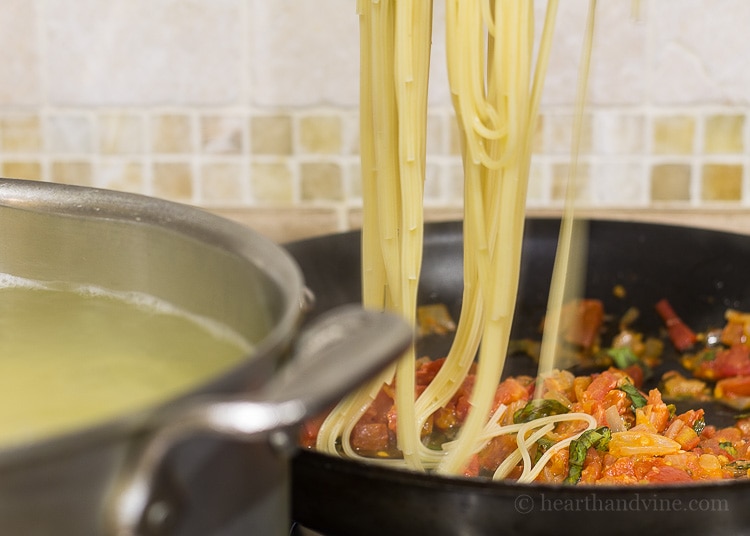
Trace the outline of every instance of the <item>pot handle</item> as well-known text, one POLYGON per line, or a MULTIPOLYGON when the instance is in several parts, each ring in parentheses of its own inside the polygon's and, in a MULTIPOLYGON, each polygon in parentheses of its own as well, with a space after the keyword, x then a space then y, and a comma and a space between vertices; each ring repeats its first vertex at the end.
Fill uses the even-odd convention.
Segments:
POLYGON ((393 314, 366 310, 357 305, 340 307, 315 319, 299 338, 294 359, 258 394, 230 397, 203 397, 159 414, 151 422, 152 434, 140 451, 126 463, 122 472, 123 478, 109 506, 106 525, 109 533, 118 536, 136 536, 152 496, 152 486, 157 470, 168 451, 178 442, 192 435, 208 432, 249 442, 272 440, 275 434, 285 437, 284 430, 316 414, 383 369, 402 354, 412 341, 413 331, 405 321, 393 314))

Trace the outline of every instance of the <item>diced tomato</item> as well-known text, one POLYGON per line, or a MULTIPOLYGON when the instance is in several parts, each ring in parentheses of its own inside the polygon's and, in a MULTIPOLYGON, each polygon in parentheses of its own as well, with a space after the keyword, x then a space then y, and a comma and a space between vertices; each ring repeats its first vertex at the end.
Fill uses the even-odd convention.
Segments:
POLYGON ((643 476, 643 480, 653 483, 668 483, 689 482, 693 480, 689 473, 682 469, 666 465, 655 465, 643 476))
POLYGON ((383 388, 378 394, 369 407, 352 430, 351 444, 356 449, 368 451, 388 450, 390 439, 389 430, 391 426, 395 429, 395 412, 393 399, 389 395, 390 390, 383 388))
POLYGON ((314 448, 316 444, 318 434, 322 425, 322 424, 327 416, 327 412, 311 418, 302 423, 299 434, 299 439, 300 445, 304 448, 314 448))
POLYGON ((515 436, 511 435, 501 435, 491 439, 483 449, 478 453, 477 457, 480 470, 486 472, 494 472, 503 460, 508 457, 511 453, 517 449, 517 444, 515 436))
POLYGON ((750 376, 750 348, 741 344, 736 344, 726 349, 717 353, 715 359, 701 362, 694 372, 694 375, 709 380, 716 380, 738 376, 750 376))
POLYGON ((700 440, 696 432, 682 420, 678 419, 674 419, 669 426, 664 432, 664 436, 674 440, 679 443, 683 450, 690 450, 699 444, 700 440))
POLYGON ((656 388, 649 391, 646 405, 636 410, 636 425, 647 423, 654 428, 655 431, 660 433, 664 431, 670 418, 670 411, 666 404, 662 401, 661 394, 656 388))
POLYGON ((456 414, 455 402, 451 401, 445 406, 437 410, 433 415, 433 427, 444 432, 458 426, 458 420, 456 414))
POLYGON ((530 396, 529 383, 524 384, 516 378, 509 378, 500 383, 496 391, 494 402, 495 402, 494 406, 495 410, 501 404, 508 405, 519 400, 528 400, 530 396))
POLYGON ((614 369, 609 369, 593 377, 591 384, 585 389, 583 396, 583 400, 602 401, 609 392, 616 387, 623 375, 616 373, 614 369))
POLYGON ((604 453, 599 451, 592 447, 588 449, 583 468, 579 482, 581 484, 593 484, 601 477, 604 463, 604 453))
POLYGON ((692 428, 695 426, 696 422, 704 418, 705 413, 703 409, 692 410, 690 409, 674 418, 682 421, 688 426, 692 428))
POLYGON ((475 477, 479 476, 479 465, 478 456, 474 455, 470 460, 467 466, 464 470, 463 475, 467 477, 475 477))
POLYGON ((602 470, 602 476, 597 483, 602 484, 630 484, 637 483, 639 479, 636 475, 634 465, 635 458, 631 456, 623 457, 616 457, 608 454, 604 456, 604 466, 602 470))
POLYGON ((553 453, 549 460, 536 480, 537 482, 554 483, 562 483, 568 474, 569 470, 569 449, 560 449, 553 453))
POLYGON ((745 417, 736 421, 735 425, 741 432, 743 436, 750 437, 750 418, 745 417))
POLYGON ((585 299, 567 303, 563 308, 562 315, 561 335, 566 342, 589 350, 597 341, 604 317, 604 312, 603 303, 599 300, 585 299))
POLYGON ((667 327, 668 332, 670 339, 677 350, 684 351, 693 346, 697 340, 696 334, 680 319, 672 308, 670 303, 666 299, 662 299, 655 305, 655 309, 662 319, 667 327))
POLYGON ((475 383, 475 375, 468 375, 465 379, 461 386, 454 397, 455 401, 455 405, 456 417, 459 423, 463 423, 471 407, 469 400, 475 383))
POLYGON ((627 367, 623 370, 632 380, 635 387, 640 388, 643 384, 645 376, 643 367, 638 364, 634 364, 627 367))
POLYGON ((720 338, 722 343, 728 346, 736 344, 742 344, 746 343, 747 337, 745 330, 745 326, 744 322, 730 321, 723 327, 720 338))
POLYGON ((445 361, 445 357, 440 359, 432 360, 427 360, 419 365, 415 373, 415 382, 417 386, 427 386, 434 378, 442 367, 445 361))
POLYGON ((353 448, 359 451, 370 452, 384 451, 388 450, 390 442, 390 436, 388 426, 383 423, 372 423, 370 424, 359 424, 353 428, 350 442, 353 448))
POLYGON ((738 377, 725 378, 718 381, 714 388, 714 396, 717 400, 738 410, 745 411, 750 408, 750 376, 736 376, 738 377))

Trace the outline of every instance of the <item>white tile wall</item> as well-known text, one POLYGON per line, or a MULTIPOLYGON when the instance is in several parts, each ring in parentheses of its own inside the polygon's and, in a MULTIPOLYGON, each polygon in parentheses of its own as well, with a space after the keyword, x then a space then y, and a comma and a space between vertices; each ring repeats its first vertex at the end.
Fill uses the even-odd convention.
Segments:
MULTIPOLYGON (((330 210, 345 227, 349 211, 359 206, 357 127, 359 29, 354 0, 6 0, 0 2, 0 167, 3 174, 22 173, 38 179, 82 183, 158 195, 214 208, 247 209, 276 207, 330 210), (252 127, 253 118, 280 118, 288 150, 278 152, 278 139, 269 146, 252 127)), ((738 210, 750 206, 750 71, 746 59, 750 44, 750 2, 743 0, 599 0, 587 115, 587 138, 581 157, 588 179, 581 191, 582 201, 595 207, 716 206, 716 200, 738 210), (693 128, 690 132, 674 130, 675 144, 660 137, 659 118, 673 118, 693 128), (704 164, 729 164, 728 173, 703 177, 704 164), (678 146, 686 135, 687 151, 660 152, 663 147, 678 146), (740 194, 736 199, 737 167, 740 171, 740 194), (733 117, 720 128, 717 116, 733 117), (680 170, 681 175, 660 173, 665 169, 680 170)), ((560 8, 529 192, 530 205, 541 208, 559 206, 559 178, 568 163, 570 122, 588 0, 562 0, 560 8)), ((460 173, 444 59, 444 0, 435 0, 433 39, 429 161, 425 203, 435 208, 460 206, 460 173)), ((546 1, 535 2, 540 19, 546 1)))

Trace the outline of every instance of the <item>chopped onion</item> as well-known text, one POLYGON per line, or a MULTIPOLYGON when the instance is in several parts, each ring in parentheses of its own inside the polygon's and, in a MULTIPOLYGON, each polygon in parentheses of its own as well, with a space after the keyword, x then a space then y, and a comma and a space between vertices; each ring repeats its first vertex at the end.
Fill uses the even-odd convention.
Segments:
POLYGON ((612 405, 605 410, 604 416, 608 426, 612 432, 622 432, 627 430, 626 424, 615 405, 612 405))

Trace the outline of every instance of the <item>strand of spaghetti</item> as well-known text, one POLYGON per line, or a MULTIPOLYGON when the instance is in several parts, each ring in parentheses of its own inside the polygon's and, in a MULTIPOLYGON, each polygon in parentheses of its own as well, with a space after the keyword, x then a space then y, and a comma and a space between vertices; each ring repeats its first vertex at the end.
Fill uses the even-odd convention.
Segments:
MULTIPOLYGON (((541 346, 538 373, 539 379, 556 368, 565 368, 560 361, 562 357, 557 351, 559 337, 562 306, 566 299, 579 293, 583 274, 580 269, 577 274, 570 270, 572 244, 584 239, 584 229, 574 226, 576 190, 578 171, 578 156, 580 148, 582 117, 587 91, 596 12, 596 0, 590 0, 578 79, 576 106, 574 118, 571 154, 571 163, 566 183, 565 204, 557 250, 553 267, 553 273, 541 346)), ((540 396, 543 382, 538 381, 535 396, 540 396)))
MULTIPOLYGON (((431 31, 431 2, 396 2, 396 49, 400 51, 395 58, 395 81, 398 119, 401 213, 400 298, 397 309, 414 325, 417 303, 417 289, 422 259, 423 223, 423 193, 426 128, 427 84, 417 82, 428 78, 431 31)), ((408 466, 415 469, 422 468, 419 454, 420 430, 416 425, 414 386, 415 382, 415 360, 413 344, 410 349, 400 360, 397 366, 396 381, 397 435, 399 448, 408 466)))
MULTIPOLYGON (((547 429, 544 433, 535 433, 525 439, 527 432, 533 429, 537 429, 551 425, 554 427, 558 422, 582 420, 587 423, 587 430, 595 427, 597 423, 591 415, 576 412, 540 418, 520 426, 518 429, 517 443, 519 447, 504 460, 496 470, 493 476, 494 481, 506 478, 517 464, 524 459, 524 453, 521 451, 525 451, 529 461, 528 451, 528 447, 532 445, 548 432, 551 428, 547 429)), ((546 457, 542 456, 535 466, 539 466, 539 471, 541 471, 544 465, 539 465, 544 459, 544 464, 549 460, 550 455, 546 457)), ((585 430, 580 433, 561 441, 568 441, 562 446, 566 446, 571 441, 579 437, 585 430)), ((531 473, 524 470, 527 479, 531 473)), ((559 442, 554 446, 549 449, 554 448, 559 442)))
MULTIPOLYGON (((521 449, 517 448, 511 454, 506 457, 496 470, 493 476, 493 480, 498 480, 506 478, 522 459, 522 453, 521 449)), ((528 438, 528 442, 532 444, 536 442, 555 426, 552 424, 541 424, 538 426, 542 429, 536 431, 528 438)))
MULTIPOLYGON (((397 282, 392 279, 398 276, 398 266, 393 267, 384 260, 398 258, 397 227, 396 213, 394 209, 398 196, 393 186, 397 176, 397 157, 390 142, 394 131, 395 99, 388 81, 393 81, 392 62, 394 53, 393 36, 393 10, 390 2, 380 2, 376 5, 367 0, 360 0, 357 5, 361 29, 361 59, 362 63, 361 82, 363 103, 361 109, 362 122, 363 190, 368 202, 364 202, 363 241, 363 305, 381 310, 394 301, 388 292, 397 282), (392 269, 386 274, 389 265, 392 269)), ((316 443, 319 449, 333 454, 337 452, 337 444, 340 438, 344 452, 351 448, 349 444, 350 431, 377 395, 383 384, 392 381, 395 367, 390 367, 364 387, 343 399, 322 423, 316 443)))
POLYGON ((357 0, 357 11, 360 21, 360 62, 361 66, 360 85, 360 158, 362 174, 363 206, 362 247, 362 300, 365 307, 382 310, 385 306, 385 268, 379 245, 379 220, 377 198, 377 171, 374 140, 372 134, 374 130, 373 117, 373 80, 371 67, 373 63, 371 49, 372 37, 372 16, 370 0, 357 0))
POLYGON ((395 78, 393 60, 395 52, 395 0, 381 0, 372 4, 373 41, 370 46, 373 57, 373 99, 376 158, 377 166, 376 196, 378 205, 380 243, 386 274, 386 307, 392 310, 399 301, 401 294, 399 231, 401 199, 399 194, 400 182, 397 145, 392 142, 398 137, 397 112, 397 105, 394 92, 395 78))
MULTIPOLYGON (((462 471, 475 443, 474 438, 480 433, 486 422, 494 393, 502 371, 502 364, 504 360, 503 342, 510 333, 505 324, 510 324, 507 318, 489 314, 485 311, 482 344, 480 348, 476 376, 476 381, 470 397, 471 409, 459 433, 454 446, 449 450, 437 469, 439 473, 456 474, 462 471), (498 351, 503 355, 498 359, 498 351)), ((476 214, 465 210, 465 218, 476 223, 477 235, 484 238, 483 248, 476 254, 480 255, 479 268, 479 283, 482 287, 486 307, 490 310, 496 307, 495 303, 498 274, 505 270, 489 270, 489 248, 486 244, 487 234, 483 218, 478 218, 476 214)), ((469 174, 466 178, 469 183, 466 190, 474 196, 481 198, 480 193, 487 188, 482 186, 482 169, 478 168, 476 174, 469 174)), ((471 91, 465 98, 477 98, 477 91, 471 91)), ((498 217, 494 214, 489 214, 490 221, 495 223, 498 217)), ((456 91, 460 102, 463 93, 456 91)), ((506 189, 506 182, 503 180, 502 190, 506 189)), ((479 199, 477 205, 484 204, 484 200, 479 199)), ((471 162, 482 161, 474 157, 471 162)), ((510 27, 507 31, 511 32, 516 29, 510 27)))
MULTIPOLYGON (((526 431, 530 428, 522 428, 517 435, 517 443, 521 452, 524 467, 519 478, 519 482, 531 482, 541 471, 546 463, 554 452, 568 445, 573 439, 577 439, 585 430, 571 437, 564 440, 560 441, 548 450, 552 451, 545 459, 542 455, 533 468, 533 470, 530 456, 529 449, 535 442, 526 440, 526 431), (544 458, 544 464, 540 464, 544 458)), ((587 423, 587 429, 593 429, 597 424, 595 419, 587 414, 582 413, 580 414, 575 413, 571 414, 566 414, 565 420, 585 420, 587 423), (580 416, 586 414, 588 418, 580 416)))
MULTIPOLYGON (((454 339, 444 363, 433 380, 418 398, 416 403, 417 421, 419 429, 423 427, 432 414, 452 398, 463 382, 474 359, 481 339, 482 311, 482 301, 477 281, 479 268, 474 250, 482 248, 476 242, 482 235, 474 231, 477 224, 474 220, 465 218, 463 224, 463 257, 464 261, 462 306, 454 339)), ((461 56, 454 52, 459 49, 456 18, 459 14, 456 0, 447 0, 446 5, 447 62, 455 66, 455 62, 460 61, 461 56)), ((473 194, 477 192, 466 187, 472 181, 466 180, 464 200, 468 212, 475 215, 483 214, 483 207, 473 194)), ((449 69, 449 77, 454 81, 451 85, 452 97, 456 100, 457 68, 449 69)), ((476 173, 475 166, 463 157, 465 177, 476 173)), ((467 155, 466 131, 459 129, 462 155, 467 155)), ((423 457, 435 458, 436 453, 423 445, 421 449, 423 457)), ((454 107, 459 118, 461 111, 457 101, 454 107)))
POLYGON ((547 463, 556 452, 565 448, 568 448, 571 442, 578 439, 585 431, 593 429, 592 425, 585 430, 570 437, 560 441, 548 449, 539 459, 531 470, 521 476, 518 480, 519 483, 530 483, 534 481, 544 468, 547 463))

